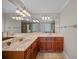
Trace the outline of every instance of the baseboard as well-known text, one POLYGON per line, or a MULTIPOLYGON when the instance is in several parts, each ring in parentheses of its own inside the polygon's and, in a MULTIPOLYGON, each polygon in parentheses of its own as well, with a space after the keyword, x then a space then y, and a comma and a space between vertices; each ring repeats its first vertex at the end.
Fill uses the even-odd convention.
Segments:
POLYGON ((64 52, 63 52, 66 57, 66 59, 70 59, 70 57, 64 52))

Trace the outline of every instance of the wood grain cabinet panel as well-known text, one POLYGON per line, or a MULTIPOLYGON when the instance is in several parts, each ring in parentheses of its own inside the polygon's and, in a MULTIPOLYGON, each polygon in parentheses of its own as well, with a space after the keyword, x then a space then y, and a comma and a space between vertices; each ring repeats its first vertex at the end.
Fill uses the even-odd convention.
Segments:
POLYGON ((22 51, 3 51, 2 54, 2 59, 24 59, 24 52, 22 51))
POLYGON ((45 52, 46 50, 46 42, 44 37, 39 37, 38 41, 39 39, 38 47, 39 45, 39 51, 41 52, 45 52))
POLYGON ((63 52, 63 47, 64 41, 63 43, 64 39, 63 37, 40 37, 40 39, 39 43, 40 41, 39 46, 39 50, 42 52, 63 52))
POLYGON ((53 47, 55 52, 63 52, 63 50, 64 46, 63 48, 64 42, 64 38, 62 37, 56 37, 54 41, 53 47))
POLYGON ((31 49, 29 49, 25 52, 24 59, 31 59, 31 49))
POLYGON ((52 42, 47 42, 47 47, 46 45, 47 48, 48 53, 50 51, 52 51, 52 42))
POLYGON ((41 46, 39 48, 40 52, 45 52, 47 50, 46 45, 48 43, 44 42, 40 42, 39 46, 41 46))

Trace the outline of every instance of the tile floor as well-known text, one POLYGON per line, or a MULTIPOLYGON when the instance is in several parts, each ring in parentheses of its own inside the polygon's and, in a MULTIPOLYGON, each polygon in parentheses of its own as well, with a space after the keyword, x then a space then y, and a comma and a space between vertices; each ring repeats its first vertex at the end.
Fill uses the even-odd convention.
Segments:
POLYGON ((38 53, 37 57, 35 58, 38 59, 66 59, 65 55, 62 53, 38 53))

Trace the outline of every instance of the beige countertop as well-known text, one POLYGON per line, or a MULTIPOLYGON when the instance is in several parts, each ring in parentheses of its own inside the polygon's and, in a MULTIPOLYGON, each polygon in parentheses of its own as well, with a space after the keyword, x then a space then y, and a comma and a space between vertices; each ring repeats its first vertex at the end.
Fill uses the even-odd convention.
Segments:
POLYGON ((16 37, 8 40, 3 41, 2 44, 2 50, 5 51, 25 51, 35 40, 39 37, 64 37, 64 36, 60 34, 46 33, 16 33, 12 36, 14 37, 16 37), (11 42, 11 45, 9 46, 7 46, 7 42, 11 42), (24 39, 22 40, 24 41, 19 41, 20 38, 24 39))

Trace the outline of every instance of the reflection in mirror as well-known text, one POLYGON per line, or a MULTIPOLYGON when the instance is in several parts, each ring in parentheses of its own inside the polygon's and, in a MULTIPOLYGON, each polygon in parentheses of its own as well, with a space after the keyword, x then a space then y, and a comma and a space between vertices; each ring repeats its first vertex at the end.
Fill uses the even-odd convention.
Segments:
POLYGON ((25 22, 21 22, 21 32, 23 33, 34 32, 38 32, 51 33, 55 33, 55 21, 51 22, 53 23, 47 23, 49 22, 44 23, 46 22, 40 23, 36 23, 30 22, 32 23, 28 22, 30 23, 25 22))

